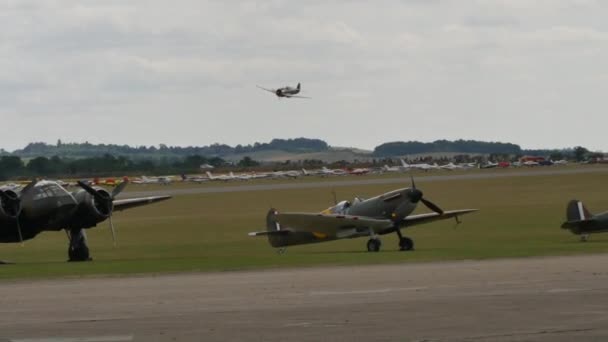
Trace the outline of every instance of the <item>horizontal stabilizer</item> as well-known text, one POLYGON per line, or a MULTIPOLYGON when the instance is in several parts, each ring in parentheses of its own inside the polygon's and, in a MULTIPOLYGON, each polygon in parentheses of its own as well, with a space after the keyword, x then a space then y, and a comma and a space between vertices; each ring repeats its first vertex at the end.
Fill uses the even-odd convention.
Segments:
POLYGON ((595 220, 591 219, 586 219, 588 220, 576 220, 568 221, 564 222, 561 226, 561 228, 566 229, 578 228, 583 227, 587 225, 592 223, 595 220))
POLYGON ((286 235, 290 233, 290 231, 286 230, 278 230, 274 231, 270 231, 252 232, 248 233, 248 236, 271 236, 275 235, 274 236, 286 235))

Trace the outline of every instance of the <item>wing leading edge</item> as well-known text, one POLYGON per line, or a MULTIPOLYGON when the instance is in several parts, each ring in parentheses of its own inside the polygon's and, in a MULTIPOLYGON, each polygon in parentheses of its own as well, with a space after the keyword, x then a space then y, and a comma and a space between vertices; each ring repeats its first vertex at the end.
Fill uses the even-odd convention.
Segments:
POLYGON ((149 197, 134 198, 115 200, 113 202, 114 210, 119 211, 150 204, 170 199, 172 196, 151 196, 149 197))

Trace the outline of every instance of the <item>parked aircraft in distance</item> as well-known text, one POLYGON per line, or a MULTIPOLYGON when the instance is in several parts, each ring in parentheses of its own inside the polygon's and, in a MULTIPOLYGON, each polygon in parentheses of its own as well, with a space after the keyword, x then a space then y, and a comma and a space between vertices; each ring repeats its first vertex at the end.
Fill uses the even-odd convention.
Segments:
POLYGON ((299 82, 295 88, 294 87, 286 86, 281 88, 275 89, 270 89, 259 86, 256 86, 259 88, 266 91, 273 93, 279 98, 285 97, 286 98, 303 98, 310 99, 310 97, 302 96, 296 94, 299 94, 301 89, 301 85, 299 82))
POLYGON ((252 236, 266 236, 271 246, 277 248, 283 253, 285 247, 290 246, 359 237, 369 237, 367 244, 368 251, 375 252, 380 250, 381 242, 378 236, 391 233, 396 233, 399 239, 399 248, 404 251, 414 249, 414 244, 412 240, 402 235, 400 230, 415 225, 455 217, 459 224, 458 216, 473 212, 478 209, 468 209, 444 211, 435 204, 423 197, 423 192, 416 188, 412 178, 412 187, 393 191, 368 199, 355 198, 353 202, 343 201, 319 213, 279 213, 273 208, 267 213, 266 222, 266 231, 248 233, 252 236), (411 215, 420 201, 433 212, 415 215, 411 215))
POLYGON ((86 261, 90 259, 85 230, 96 226, 101 222, 108 219, 114 242, 116 241, 112 217, 114 212, 169 199, 171 196, 151 196, 138 198, 116 199, 128 182, 122 182, 110 193, 101 187, 93 187, 81 181, 77 182, 80 189, 69 192, 55 181, 33 181, 21 189, 9 189, 5 187, 0 187, 0 243, 9 243, 22 242, 33 238, 44 231, 57 231, 64 230, 68 233, 69 242, 68 255, 70 261, 86 261))
POLYGON ((465 168, 464 166, 457 164, 452 163, 454 162, 450 162, 449 164, 443 165, 439 167, 441 169, 453 171, 454 170, 461 170, 465 168))
POLYGON ((479 164, 479 168, 481 169, 485 169, 496 168, 499 166, 499 163, 496 163, 489 161, 484 164, 479 164))
POLYGON ((345 171, 349 174, 354 175, 364 175, 369 173, 370 171, 370 169, 368 168, 357 168, 349 170, 345 171))
POLYGON ((173 182, 173 178, 170 176, 148 177, 146 176, 141 176, 140 178, 136 178, 131 181, 132 183, 137 184, 158 184, 167 185, 173 182))
POLYGON ((191 176, 184 174, 181 175, 182 182, 188 182, 199 183, 206 182, 210 180, 208 177, 204 177, 199 175, 191 176))
POLYGON ((229 174, 223 174, 215 176, 211 172, 207 171, 206 174, 209 180, 216 181, 227 181, 234 180, 235 178, 229 174))
POLYGON ((439 169, 439 166, 435 163, 431 165, 432 164, 424 163, 412 164, 408 164, 403 161, 401 162, 405 165, 402 166, 412 169, 417 169, 426 171, 434 169, 439 169))

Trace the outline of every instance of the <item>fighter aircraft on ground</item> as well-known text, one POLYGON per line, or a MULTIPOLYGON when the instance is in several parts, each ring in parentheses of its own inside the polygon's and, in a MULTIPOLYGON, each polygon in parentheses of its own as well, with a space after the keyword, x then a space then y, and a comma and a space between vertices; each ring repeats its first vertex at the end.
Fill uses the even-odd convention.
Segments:
POLYGON ((608 211, 594 215, 590 213, 580 200, 571 200, 568 204, 566 212, 567 221, 562 224, 561 228, 570 230, 574 235, 580 235, 581 241, 587 241, 591 233, 595 233, 608 232, 608 211))
POLYGON ((282 252, 288 246, 329 241, 340 239, 360 237, 369 237, 367 244, 368 251, 375 252, 380 250, 381 242, 378 236, 395 232, 399 238, 399 249, 405 251, 414 249, 414 244, 411 239, 402 235, 400 230, 415 225, 455 217, 457 222, 459 216, 478 210, 468 209, 444 211, 435 204, 423 197, 423 192, 416 188, 412 178, 412 187, 396 190, 368 199, 355 198, 353 202, 343 201, 319 213, 279 213, 273 208, 267 213, 266 222, 267 231, 249 233, 250 236, 267 236, 271 246, 277 248, 282 252), (420 201, 433 212, 423 214, 411 215, 420 201))
POLYGON ((93 187, 81 181, 77 183, 80 189, 69 192, 54 181, 33 181, 20 190, 10 189, 4 187, 0 188, 0 243, 9 243, 22 242, 33 238, 43 231, 58 231, 65 230, 69 239, 68 257, 70 261, 86 261, 90 259, 85 230, 94 227, 99 223, 108 219, 114 242, 115 242, 115 232, 112 220, 113 212, 127 209, 169 199, 171 196, 153 196, 138 198, 116 199, 128 183, 123 181, 111 193, 100 187, 93 187))
POLYGON ((310 99, 310 97, 309 97, 298 95, 301 89, 301 86, 299 82, 295 88, 288 86, 276 89, 270 89, 259 86, 256 86, 259 88, 266 91, 273 93, 279 98, 285 97, 286 98, 305 98, 310 99))

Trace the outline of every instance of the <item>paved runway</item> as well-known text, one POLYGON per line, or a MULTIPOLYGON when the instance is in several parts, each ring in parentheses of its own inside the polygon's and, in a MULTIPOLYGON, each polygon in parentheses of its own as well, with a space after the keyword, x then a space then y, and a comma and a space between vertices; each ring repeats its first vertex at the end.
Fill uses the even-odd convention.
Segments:
MULTIPOLYGON (((410 182, 409 174, 402 174, 402 177, 380 178, 368 178, 364 176, 334 177, 335 180, 312 182, 272 183, 248 185, 245 183, 241 185, 222 186, 220 185, 211 187, 203 186, 198 187, 193 183, 193 187, 184 189, 174 189, 169 186, 165 189, 151 191, 147 190, 137 191, 138 188, 134 186, 126 189, 125 193, 126 197, 133 197, 148 196, 152 192, 156 195, 181 195, 207 193, 242 192, 251 191, 315 188, 322 187, 338 187, 358 185, 401 184, 404 186, 408 186, 410 182)), ((467 174, 419 176, 415 178, 417 183, 441 181, 483 179, 488 179, 514 177, 544 176, 555 175, 583 174, 598 173, 608 173, 608 167, 598 167, 596 168, 579 168, 557 169, 550 168, 538 169, 529 169, 511 172, 510 170, 503 170, 506 172, 493 172, 496 170, 490 170, 486 173, 478 172, 467 174)))
POLYGON ((0 341, 297 341, 608 341, 608 255, 588 256, 451 262, 352 267, 339 267, 218 273, 83 279, 3 283, 0 287, 0 341))

